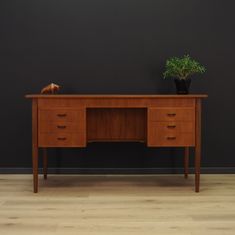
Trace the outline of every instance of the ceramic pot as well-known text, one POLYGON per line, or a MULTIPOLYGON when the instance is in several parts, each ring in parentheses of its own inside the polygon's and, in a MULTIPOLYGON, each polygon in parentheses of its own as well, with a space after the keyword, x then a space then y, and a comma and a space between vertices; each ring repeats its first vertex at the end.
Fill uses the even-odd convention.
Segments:
POLYGON ((191 83, 191 79, 175 79, 174 82, 175 80, 176 90, 177 94, 188 94, 189 92, 189 88, 191 83))

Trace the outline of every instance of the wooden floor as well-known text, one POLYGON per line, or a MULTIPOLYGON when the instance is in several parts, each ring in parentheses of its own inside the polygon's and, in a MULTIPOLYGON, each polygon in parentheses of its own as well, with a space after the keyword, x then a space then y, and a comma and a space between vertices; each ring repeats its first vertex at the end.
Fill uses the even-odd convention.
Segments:
POLYGON ((45 234, 68 235, 72 234, 81 235, 93 234, 98 235, 162 235, 166 234, 195 235, 235 235, 235 175, 201 175, 201 190, 199 194, 194 192, 194 178, 192 174, 186 181, 182 175, 109 176, 65 175, 49 175, 47 182, 40 177, 39 194, 32 193, 32 175, 0 175, 0 234, 24 235, 45 234))

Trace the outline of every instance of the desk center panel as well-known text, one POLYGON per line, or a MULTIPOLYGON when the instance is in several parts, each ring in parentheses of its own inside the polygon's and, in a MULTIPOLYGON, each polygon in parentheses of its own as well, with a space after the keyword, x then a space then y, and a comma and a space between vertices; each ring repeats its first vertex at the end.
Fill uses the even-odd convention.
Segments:
POLYGON ((116 141, 127 141, 142 142, 146 142, 147 138, 147 108, 87 108, 86 111, 87 140, 87 142, 116 141))

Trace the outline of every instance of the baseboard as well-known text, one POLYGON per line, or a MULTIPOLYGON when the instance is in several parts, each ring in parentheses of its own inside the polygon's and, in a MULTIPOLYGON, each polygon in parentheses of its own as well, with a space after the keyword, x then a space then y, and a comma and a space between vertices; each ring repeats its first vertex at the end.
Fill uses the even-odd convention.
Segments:
MULTIPOLYGON (((182 169, 184 168, 48 168, 48 174, 182 174, 184 170, 182 169)), ((206 174, 235 174, 235 167, 202 167, 201 169, 201 173, 206 174)), ((32 168, 0 168, 0 174, 31 174, 32 172, 32 168)), ((193 173, 194 172, 194 168, 190 168, 188 172, 193 173)), ((40 168, 38 173, 42 173, 42 169, 40 168)))

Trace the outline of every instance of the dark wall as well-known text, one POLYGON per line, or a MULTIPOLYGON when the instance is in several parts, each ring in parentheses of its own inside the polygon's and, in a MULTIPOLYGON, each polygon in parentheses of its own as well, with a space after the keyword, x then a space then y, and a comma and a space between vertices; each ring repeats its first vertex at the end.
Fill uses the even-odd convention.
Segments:
MULTIPOLYGON (((1 104, 0 163, 0 168, 31 167, 31 102, 23 98, 26 93, 38 93, 42 87, 53 81, 63 86, 63 93, 126 93, 131 94, 174 93, 174 83, 170 80, 162 80, 162 74, 166 59, 171 56, 181 56, 188 53, 207 67, 207 73, 194 79, 192 85, 192 92, 199 93, 209 93, 209 98, 203 103, 203 167, 235 167, 235 151, 234 134, 235 124, 235 101, 234 97, 235 81, 234 74, 235 30, 234 1, 207 0, 75 0, 1 0, 0 7, 0 77, 1 85, 0 100, 1 104)), ((50 166, 65 167, 107 168, 146 168, 182 166, 182 151, 177 149, 147 149, 144 145, 138 144, 114 143, 102 144, 90 144, 86 149, 73 149, 51 150, 50 166)))

